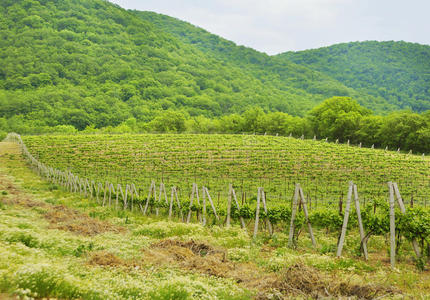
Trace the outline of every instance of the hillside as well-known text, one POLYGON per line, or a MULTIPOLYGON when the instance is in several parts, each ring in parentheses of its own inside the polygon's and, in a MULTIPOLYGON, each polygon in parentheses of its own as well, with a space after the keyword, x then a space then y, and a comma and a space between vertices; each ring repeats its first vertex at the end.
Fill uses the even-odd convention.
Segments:
POLYGON ((228 62, 250 72, 265 83, 269 82, 273 84, 278 88, 282 90, 288 89, 292 87, 304 90, 311 94, 321 94, 327 98, 333 96, 350 96, 356 99, 364 106, 373 110, 378 113, 384 113, 398 109, 400 107, 395 103, 389 103, 383 98, 376 95, 365 92, 358 92, 341 82, 334 79, 336 77, 319 72, 312 72, 309 68, 301 66, 289 60, 275 56, 271 56, 243 46, 239 46, 232 42, 191 24, 169 16, 152 12, 131 11, 140 17, 144 20, 150 22, 162 30, 171 34, 185 43, 196 47, 207 55, 223 61, 228 62))
POLYGON ((294 115, 301 115, 330 95, 347 94, 349 90, 325 75, 291 63, 286 64, 290 70, 284 77, 288 79, 284 84, 279 84, 278 74, 264 73, 259 74, 232 61, 225 61, 209 55, 194 45, 187 44, 151 23, 117 6, 103 0, 27 1, 17 1, 7 0, 0 3, 0 128, 6 122, 11 130, 24 132, 40 126, 71 125, 80 130, 90 125, 97 127, 114 126, 131 117, 141 121, 148 121, 164 110, 177 110, 193 116, 200 115, 211 117, 243 111, 250 106, 259 106, 269 111, 282 111, 294 115), (334 86, 331 90, 308 88, 315 81, 321 81, 334 86))
MULTIPOLYGON (((76 129, 114 127, 123 124, 138 124, 139 131, 159 130, 147 124, 159 116, 163 119, 187 119, 199 116, 205 117, 193 123, 205 123, 233 113, 242 113, 256 106, 267 112, 282 112, 294 116, 304 116, 319 103, 332 96, 348 96, 381 115, 407 106, 422 112, 428 107, 428 47, 410 44, 376 43, 370 52, 375 56, 375 67, 357 58, 357 64, 380 70, 369 78, 352 68, 330 64, 332 71, 309 64, 304 65, 291 54, 271 56, 233 43, 190 24, 170 17, 149 12, 128 11, 107 1, 99 0, 55 1, 7 0, 0 3, 0 136, 12 131, 23 133, 72 132, 76 129), (397 63, 389 66, 387 61, 383 61, 385 52, 394 53, 388 57, 397 63), (70 124, 73 128, 61 126, 70 124)), ((187 130, 200 132, 201 126, 197 124, 187 130)), ((342 48, 346 45, 336 45, 333 49, 342 48)))
POLYGON ((287 52, 277 56, 324 73, 336 79, 345 85, 358 91, 377 97, 381 97, 391 104, 401 108, 409 108, 418 112, 430 109, 430 46, 404 42, 384 42, 369 41, 365 42, 359 42, 340 44, 322 48, 296 52, 287 52))

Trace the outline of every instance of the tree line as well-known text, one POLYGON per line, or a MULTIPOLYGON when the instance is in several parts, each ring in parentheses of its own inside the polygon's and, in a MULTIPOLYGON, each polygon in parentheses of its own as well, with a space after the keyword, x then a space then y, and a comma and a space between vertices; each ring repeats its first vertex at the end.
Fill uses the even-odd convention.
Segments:
POLYGON ((410 111, 397 111, 384 116, 376 115, 349 97, 331 97, 315 107, 304 117, 292 116, 283 112, 267 112, 259 107, 251 107, 241 114, 233 114, 212 118, 205 116, 192 116, 186 111, 167 110, 159 112, 153 119, 146 121, 140 121, 135 118, 129 118, 116 126, 107 126, 98 128, 93 124, 87 126, 81 131, 71 125, 60 125, 54 126, 38 125, 37 121, 27 120, 18 116, 8 119, 0 118, 0 138, 8 132, 12 131, 24 134, 42 134, 46 133, 55 134, 100 133, 145 133, 149 132, 166 133, 228 133, 233 134, 250 133, 300 137, 326 139, 343 143, 362 144, 362 146, 395 149, 399 148, 403 151, 412 151, 422 153, 430 153, 430 110, 420 114, 410 111))

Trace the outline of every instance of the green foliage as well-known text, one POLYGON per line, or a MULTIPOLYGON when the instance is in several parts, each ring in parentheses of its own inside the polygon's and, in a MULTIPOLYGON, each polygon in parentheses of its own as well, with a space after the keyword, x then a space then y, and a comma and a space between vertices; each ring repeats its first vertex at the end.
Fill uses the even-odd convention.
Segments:
MULTIPOLYGON (((328 75, 297 64, 281 57, 274 57, 237 45, 189 24, 170 17, 148 12, 127 11, 106 1, 49 1, 36 2, 16 1, 2 1, 0 12, 3 26, 0 27, 0 106, 0 137, 11 131, 36 134, 47 133, 73 134, 78 131, 104 128, 104 132, 123 133, 154 131, 165 132, 215 132, 234 133, 243 131, 278 134, 312 134, 306 119, 297 119, 325 99, 334 96, 352 97, 366 107, 374 109, 378 113, 409 107, 421 111, 428 109, 427 92, 422 91, 429 85, 422 72, 426 59, 416 74, 417 79, 407 93, 394 94, 379 85, 364 89, 334 80, 328 75), (398 101, 417 98, 409 105, 398 101)), ((416 52, 419 59, 426 58, 427 47, 414 45, 407 54, 402 66, 413 80, 410 64, 405 64, 416 52)), ((417 133, 417 145, 428 144, 430 134, 427 127, 417 133)), ((381 43, 377 53, 392 48, 399 52, 398 45, 381 43)), ((351 122, 356 125, 357 118, 349 115, 343 122, 351 122)), ((398 86, 412 85, 410 79, 398 86)), ((388 79, 398 77, 383 75, 388 79)))
POLYGON ((164 286, 157 289, 149 293, 149 297, 152 299, 161 300, 168 300, 173 299, 184 300, 189 299, 191 295, 190 294, 187 289, 186 286, 182 285, 172 284, 165 284, 164 286))
MULTIPOLYGON (((339 44, 323 48, 294 52, 287 52, 279 55, 279 58, 283 58, 324 73, 338 80, 346 86, 375 97, 386 110, 389 106, 404 109, 411 109, 418 112, 430 109, 430 78, 427 73, 430 68, 430 46, 404 42, 396 42, 390 41, 386 42, 368 41, 339 44)), ((359 103, 365 104, 360 98, 359 103)))
MULTIPOLYGON (((304 90, 308 80, 321 81, 315 72, 292 63, 285 64, 285 76, 272 84, 266 84, 275 78, 271 70, 262 72, 254 71, 252 67, 244 69, 242 64, 209 55, 196 45, 183 40, 133 11, 127 11, 107 1, 76 1, 69 0, 60 2, 50 1, 32 2, 29 10, 25 1, 2 1, 0 12, 3 25, 0 30, 0 105, 0 130, 27 133, 60 132, 83 130, 89 126, 114 128, 134 117, 138 123, 147 123, 167 111, 177 111, 192 116, 203 116, 211 118, 233 113, 240 113, 252 106, 258 106, 267 111, 277 111, 288 112, 293 115, 302 115, 315 104, 323 100, 326 95, 304 90), (58 125, 66 125, 71 127, 63 128, 58 125)), ((160 128, 163 119, 153 122, 153 130, 181 131, 185 128, 182 124, 160 128)), ((250 52, 235 45, 235 55, 250 52)), ((254 51, 256 57, 265 57, 270 62, 270 56, 254 51)), ((271 69, 279 68, 278 64, 271 61, 271 69)), ((127 132, 127 128, 116 128, 120 132, 127 132)))
POLYGON ((30 234, 20 231, 19 231, 11 233, 9 236, 6 237, 6 241, 13 243, 17 243, 17 242, 21 243, 30 248, 36 248, 40 245, 38 239, 30 234))
MULTIPOLYGON (((226 187, 231 183, 248 194, 245 196, 237 194, 244 202, 240 213, 246 218, 253 214, 246 206, 255 207, 257 187, 263 186, 270 199, 279 199, 290 202, 295 182, 301 182, 304 190, 312 200, 312 206, 327 203, 333 205, 338 202, 339 196, 346 192, 348 179, 358 185, 360 194, 367 199, 385 200, 385 194, 380 190, 389 180, 397 182, 405 199, 414 198, 416 203, 424 203, 429 192, 426 179, 429 173, 429 160, 427 156, 406 155, 396 152, 342 145, 322 141, 302 140, 293 138, 255 135, 147 134, 130 134, 128 135, 24 136, 23 139, 31 153, 47 165, 63 170, 72 167, 72 172, 81 177, 103 182, 108 181, 115 185, 132 182, 145 191, 139 192, 139 197, 134 199, 135 204, 146 204, 147 196, 146 192, 153 179, 158 182, 163 179, 165 183, 180 188, 179 199, 184 212, 188 211, 189 201, 185 191, 190 191, 193 181, 200 187, 207 186, 216 205, 219 197, 226 197, 226 187)), ((271 217, 275 221, 289 214, 287 206, 271 217)), ((150 208, 166 207, 163 196, 160 203, 150 199, 150 208)), ((226 211, 218 211, 221 216, 226 211)), ((167 190, 168 200, 171 192, 167 190)))
MULTIPOLYGON (((232 42, 212 34, 205 30, 183 21, 167 16, 151 12, 132 11, 142 19, 150 22, 160 29, 171 34, 176 38, 187 44, 197 48, 206 55, 232 65, 240 67, 244 71, 251 74, 260 81, 285 91, 295 91, 302 90, 301 94, 291 95, 288 102, 284 101, 278 101, 273 99, 268 110, 287 112, 293 115, 303 115, 302 111, 307 111, 318 102, 319 97, 326 98, 337 96, 349 96, 359 99, 362 104, 379 112, 389 109, 395 109, 395 105, 390 106, 387 102, 367 93, 360 93, 327 75, 323 72, 312 70, 282 57, 268 55, 247 47, 239 46, 232 42), (313 104, 308 101, 310 93, 314 98, 313 104), (303 99, 296 103, 298 97, 303 99)), ((236 84, 234 90, 241 89, 236 84)))
POLYGON ((184 115, 178 112, 170 111, 165 111, 158 116, 152 121, 148 124, 153 131, 158 132, 175 132, 179 133, 185 131, 185 119, 184 115))
POLYGON ((13 280, 9 283, 16 289, 17 289, 22 296, 43 298, 50 297, 65 298, 69 299, 76 298, 80 298, 84 295, 79 291, 77 287, 63 277, 61 273, 51 268, 47 265, 40 264, 38 265, 24 266, 15 272, 13 280))
POLYGON ((327 137, 333 140, 341 138, 345 143, 346 139, 351 139, 354 137, 362 117, 370 114, 370 111, 362 107, 350 98, 342 97, 334 97, 324 101, 322 104, 317 106, 310 111, 310 119, 313 126, 315 134, 322 137, 327 137))

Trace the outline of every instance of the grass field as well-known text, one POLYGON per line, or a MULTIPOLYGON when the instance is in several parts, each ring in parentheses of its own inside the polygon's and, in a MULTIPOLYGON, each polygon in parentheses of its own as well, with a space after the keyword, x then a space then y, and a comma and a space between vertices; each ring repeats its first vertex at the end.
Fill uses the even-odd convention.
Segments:
POLYGON ((100 206, 75 194, 65 192, 39 178, 30 171, 20 156, 17 145, 9 143, 0 143, 0 250, 2 257, 0 264, 0 296, 5 298, 14 295, 36 298, 44 297, 98 299, 248 299, 252 297, 260 299, 275 299, 296 297, 303 299, 322 297, 334 298, 343 297, 370 299, 376 298, 385 299, 410 297, 424 299, 429 296, 430 284, 429 270, 417 271, 410 254, 410 246, 405 242, 399 249, 397 269, 392 271, 389 266, 385 237, 375 235, 369 242, 369 262, 357 256, 358 233, 353 230, 349 232, 343 258, 334 258, 338 232, 316 229, 317 245, 314 249, 306 233, 300 236, 296 249, 286 248, 286 231, 277 231, 272 237, 263 232, 254 241, 237 226, 226 228, 170 222, 154 217, 144 217, 137 213, 100 206))
POLYGON ((264 187, 269 204, 290 202, 294 191, 294 183, 301 183, 308 200, 314 208, 323 205, 332 206, 346 195, 349 179, 357 184, 362 201, 377 199, 385 200, 388 196, 387 181, 397 182, 405 202, 426 205, 430 200, 430 157, 426 157, 324 142, 283 137, 246 135, 193 135, 145 134, 143 135, 89 135, 67 136, 26 136, 22 138, 32 154, 45 164, 64 170, 68 169, 80 176, 114 183, 135 183, 140 189, 147 189, 151 181, 162 182, 169 186, 175 185, 186 194, 191 191, 192 183, 207 186, 212 192, 214 198, 227 199, 228 183, 233 183, 242 202, 255 197, 258 187, 264 187))

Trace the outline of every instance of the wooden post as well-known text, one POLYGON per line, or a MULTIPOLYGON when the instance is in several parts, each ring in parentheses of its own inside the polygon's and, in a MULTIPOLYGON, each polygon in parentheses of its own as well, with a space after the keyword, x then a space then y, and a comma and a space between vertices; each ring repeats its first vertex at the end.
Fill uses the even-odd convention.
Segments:
POLYGON ((257 202, 256 211, 255 222, 254 227, 253 238, 255 239, 257 237, 258 229, 259 218, 260 206, 260 194, 261 196, 260 189, 262 188, 258 188, 257 202))
POLYGON ((150 186, 148 194, 147 199, 143 213, 143 215, 146 215, 149 205, 151 195, 153 194, 155 198, 156 191, 155 193, 155 183, 156 182, 152 181, 150 186))
POLYGON ((227 211, 226 222, 225 222, 227 227, 231 225, 230 223, 231 221, 231 212, 232 194, 232 184, 229 184, 229 191, 228 196, 227 211))
POLYGON ((264 188, 261 188, 261 197, 263 204, 263 208, 266 215, 266 222, 268 226, 270 236, 271 235, 273 235, 273 228, 268 216, 267 217, 268 212, 267 207, 265 195, 264 188))
POLYGON ((347 197, 347 199, 345 211, 343 223, 341 234, 338 245, 337 253, 337 257, 340 257, 342 252, 344 242, 346 233, 349 216, 350 206, 351 199, 353 190, 353 184, 350 180, 349 185, 349 187, 347 197))
POLYGON ((116 208, 118 207, 119 203, 119 193, 121 196, 123 200, 124 198, 124 192, 123 192, 121 184, 118 184, 117 186, 116 193, 117 191, 116 196, 116 208))
POLYGON ((204 188, 209 201, 212 209, 217 220, 219 220, 219 216, 218 216, 213 202, 209 193, 208 189, 206 187, 204 188))
POLYGON ((130 189, 129 184, 126 184, 125 193, 125 195, 123 200, 123 204, 124 210, 126 210, 128 205, 128 194, 130 189))
POLYGON ((355 206, 357 215, 359 230, 361 242, 362 247, 365 259, 366 260, 368 260, 367 241, 365 239, 365 235, 362 220, 361 216, 361 212, 358 194, 357 187, 354 183, 353 190, 354 188, 354 194, 355 206))
POLYGON ((313 245, 314 247, 316 246, 316 242, 314 237, 313 232, 309 218, 308 211, 306 203, 303 192, 303 191, 300 186, 299 189, 299 194, 303 205, 303 209, 305 217, 308 227, 309 234, 313 245))
MULTIPOLYGON (((237 199, 235 192, 235 191, 233 188, 232 191, 233 198, 235 201, 236 205, 239 215, 240 215, 240 206, 237 199)), ((246 230, 246 226, 244 220, 242 216, 240 216, 240 217, 241 227, 246 230)))
POLYGON ((112 203, 111 204, 112 200, 112 193, 115 193, 115 191, 114 187, 112 183, 110 183, 109 186, 109 207, 110 207, 112 203))
POLYGON ((193 200, 194 200, 195 186, 197 184, 193 183, 191 196, 190 201, 189 209, 187 217, 187 219, 186 223, 189 223, 191 219, 192 210, 193 200))
POLYGON ((180 202, 178 198, 177 191, 176 187, 172 187, 174 188, 174 192, 178 208, 180 213, 182 223, 183 221, 184 223, 184 218, 180 202))
MULTIPOLYGON (((195 194, 198 206, 200 207, 199 192, 198 186, 199 185, 195 184, 195 194)), ((202 215, 199 209, 198 208, 197 213, 198 220, 201 224, 202 222, 202 215)))
POLYGON ((174 189, 176 188, 172 187, 171 192, 171 197, 169 207, 168 220, 170 221, 171 219, 173 207, 174 197, 174 189))
POLYGON ((294 223, 296 215, 298 201, 299 193, 299 189, 300 185, 296 183, 294 197, 293 199, 292 212, 290 223, 289 234, 288 243, 288 247, 292 247, 293 245, 294 232, 295 228, 294 223))
POLYGON ((394 190, 392 182, 388 182, 389 190, 389 194, 390 214, 390 258, 391 268, 395 268, 395 253, 396 249, 395 238, 395 221, 394 200, 394 190))
POLYGON ((137 191, 136 187, 134 183, 132 183, 130 187, 132 191, 131 198, 131 211, 133 211, 134 197, 136 194, 136 197, 139 197, 139 195, 137 191))
MULTIPOLYGON (((399 204, 400 208, 402 214, 405 214, 406 212, 405 206, 398 188, 397 183, 394 182, 393 185, 394 190, 397 200, 399 204)), ((422 258, 421 257, 421 255, 419 247, 417 242, 415 238, 412 241, 412 243, 413 249, 418 259, 422 258)))
POLYGON ((204 187, 202 187, 202 200, 203 204, 202 211, 202 225, 205 226, 206 224, 206 194, 204 189, 206 188, 204 187))

